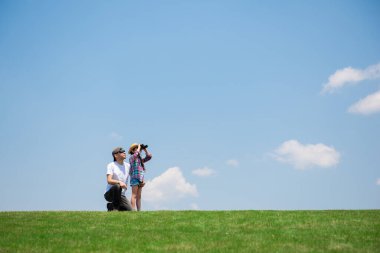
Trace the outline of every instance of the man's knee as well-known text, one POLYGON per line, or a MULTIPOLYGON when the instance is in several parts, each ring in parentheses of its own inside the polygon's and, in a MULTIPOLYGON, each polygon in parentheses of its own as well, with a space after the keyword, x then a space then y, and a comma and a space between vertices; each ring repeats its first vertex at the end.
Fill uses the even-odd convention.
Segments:
POLYGON ((109 198, 106 192, 104 195, 105 200, 108 201, 109 201, 109 198))
POLYGON ((118 210, 121 211, 132 211, 132 210, 131 206, 127 205, 120 205, 118 210))
POLYGON ((115 191, 121 191, 121 188, 119 184, 116 184, 112 186, 111 189, 113 189, 115 191))
POLYGON ((127 198, 123 195, 121 197, 121 201, 119 209, 121 211, 131 211, 132 209, 131 205, 127 198))

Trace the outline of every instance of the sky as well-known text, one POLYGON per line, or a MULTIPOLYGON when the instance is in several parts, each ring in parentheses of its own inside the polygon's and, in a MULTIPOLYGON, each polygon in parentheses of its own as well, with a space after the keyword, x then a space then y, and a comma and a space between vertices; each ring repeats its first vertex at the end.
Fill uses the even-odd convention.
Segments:
POLYGON ((198 0, 190 1, 131 1, 69 0, 65 1, 1 0, 0 5, 0 199, 0 211, 63 210, 105 211, 106 165, 112 161, 111 151, 118 146, 127 148, 134 142, 147 144, 154 158, 147 163, 146 184, 142 192, 143 210, 273 210, 380 209, 380 31, 380 3, 376 1, 247 1, 198 0))

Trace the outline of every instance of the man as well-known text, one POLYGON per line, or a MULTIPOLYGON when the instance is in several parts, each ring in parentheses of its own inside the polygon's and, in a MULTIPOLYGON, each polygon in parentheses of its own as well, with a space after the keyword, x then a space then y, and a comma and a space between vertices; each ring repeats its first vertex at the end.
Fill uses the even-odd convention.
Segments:
POLYGON ((107 187, 104 196, 107 201, 112 203, 107 203, 107 210, 110 211, 116 210, 121 211, 131 211, 132 209, 131 205, 125 195, 127 190, 127 182, 129 175, 130 164, 123 161, 126 159, 126 151, 121 147, 116 147, 112 152, 112 154, 114 161, 107 165, 107 187))

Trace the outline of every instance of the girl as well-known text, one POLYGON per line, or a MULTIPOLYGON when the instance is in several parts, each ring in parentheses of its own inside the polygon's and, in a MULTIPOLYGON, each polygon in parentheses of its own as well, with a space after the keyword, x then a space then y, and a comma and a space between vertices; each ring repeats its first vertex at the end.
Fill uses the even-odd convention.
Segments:
POLYGON ((141 209, 141 196, 142 188, 145 184, 144 178, 145 170, 144 163, 150 160, 153 156, 146 150, 147 146, 142 144, 142 145, 135 143, 130 146, 129 151, 130 156, 129 160, 130 164, 129 176, 130 174, 130 184, 132 188, 132 194, 131 201, 132 209, 136 211, 136 205, 139 212, 141 209), (145 153, 145 157, 143 160, 140 155, 141 147, 145 153))

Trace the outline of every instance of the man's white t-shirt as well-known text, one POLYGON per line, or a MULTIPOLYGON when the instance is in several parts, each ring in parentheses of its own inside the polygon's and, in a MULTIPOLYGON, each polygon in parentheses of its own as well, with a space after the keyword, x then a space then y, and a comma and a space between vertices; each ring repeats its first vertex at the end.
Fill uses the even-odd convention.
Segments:
MULTIPOLYGON (((124 182, 126 184, 128 184, 127 179, 128 181, 129 175, 130 164, 125 162, 121 165, 115 161, 110 163, 107 166, 107 175, 112 175, 112 179, 124 182)), ((113 186, 109 184, 108 184, 107 185, 106 192, 113 186)), ((124 187, 121 194, 125 196, 126 192, 126 190, 124 187)))

